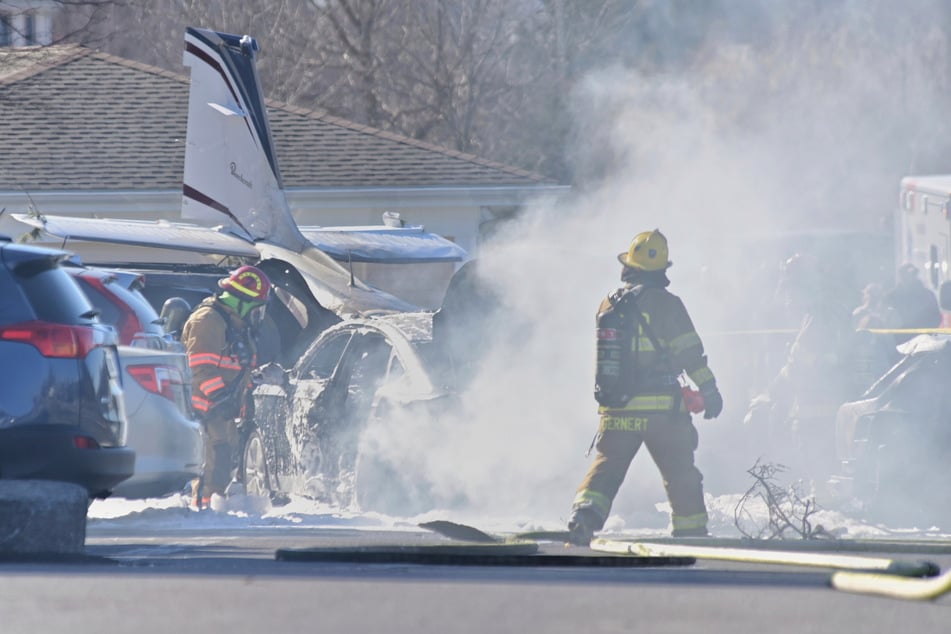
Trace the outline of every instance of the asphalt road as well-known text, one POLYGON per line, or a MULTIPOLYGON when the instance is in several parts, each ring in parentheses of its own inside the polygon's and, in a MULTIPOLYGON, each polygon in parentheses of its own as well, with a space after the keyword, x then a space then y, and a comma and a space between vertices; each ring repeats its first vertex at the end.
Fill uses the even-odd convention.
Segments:
MULTIPOLYGON (((692 565, 638 568, 596 566, 419 564, 410 562, 370 563, 284 561, 275 557, 279 549, 407 547, 413 549, 446 543, 443 538, 427 533, 283 528, 239 530, 136 532, 96 529, 88 531, 85 556, 72 561, 0 562, 0 630, 4 633, 68 632, 76 634, 111 632, 252 632, 272 634, 302 630, 321 632, 492 632, 544 633, 631 632, 951 632, 951 593, 928 603, 842 593, 829 588, 829 572, 823 569, 700 561, 692 565)), ((591 551, 558 543, 542 543, 543 555, 595 555, 591 551)), ((951 555, 899 554, 895 558, 931 560, 946 570, 951 564, 951 555)))

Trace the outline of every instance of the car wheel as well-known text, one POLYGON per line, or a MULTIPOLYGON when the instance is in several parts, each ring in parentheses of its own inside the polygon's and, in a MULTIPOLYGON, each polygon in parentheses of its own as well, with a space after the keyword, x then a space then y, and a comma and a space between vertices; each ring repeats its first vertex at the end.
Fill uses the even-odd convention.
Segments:
POLYGON ((256 431, 252 431, 247 438, 243 454, 243 477, 246 495, 254 496, 269 497, 271 493, 264 444, 260 434, 256 431))

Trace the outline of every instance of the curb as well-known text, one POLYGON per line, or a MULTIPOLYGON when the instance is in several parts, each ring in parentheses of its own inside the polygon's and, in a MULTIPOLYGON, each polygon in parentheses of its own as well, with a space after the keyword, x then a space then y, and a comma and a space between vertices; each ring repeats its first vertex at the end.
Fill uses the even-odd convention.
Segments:
POLYGON ((46 556, 68 554, 78 555, 84 552, 88 501, 88 494, 85 488, 71 483, 39 480, 0 480, 0 558, 30 554, 38 556, 46 556))

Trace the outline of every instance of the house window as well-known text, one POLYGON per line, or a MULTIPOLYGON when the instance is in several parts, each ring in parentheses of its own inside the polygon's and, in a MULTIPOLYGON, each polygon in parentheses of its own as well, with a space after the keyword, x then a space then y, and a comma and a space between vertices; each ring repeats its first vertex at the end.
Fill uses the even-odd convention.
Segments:
POLYGON ((9 47, 12 43, 12 27, 10 21, 11 17, 0 15, 0 47, 9 47))

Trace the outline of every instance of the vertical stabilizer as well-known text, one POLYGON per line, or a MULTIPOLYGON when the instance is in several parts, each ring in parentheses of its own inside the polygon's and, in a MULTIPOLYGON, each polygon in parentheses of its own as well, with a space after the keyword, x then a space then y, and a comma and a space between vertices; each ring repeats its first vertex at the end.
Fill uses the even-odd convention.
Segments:
POLYGON ((308 245, 294 221, 285 197, 266 108, 256 70, 257 43, 253 38, 188 27, 185 36, 184 64, 191 68, 183 191, 182 218, 226 225, 256 241, 265 240, 299 253, 308 245))

